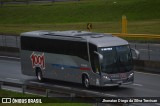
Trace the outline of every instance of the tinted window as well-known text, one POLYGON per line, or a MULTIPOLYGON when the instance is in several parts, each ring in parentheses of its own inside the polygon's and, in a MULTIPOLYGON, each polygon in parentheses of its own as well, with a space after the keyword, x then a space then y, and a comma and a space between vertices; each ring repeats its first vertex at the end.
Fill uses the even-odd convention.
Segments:
POLYGON ((55 39, 39 38, 31 37, 21 36, 21 49, 24 50, 34 51, 45 52, 51 53, 60 54, 70 55, 77 56, 83 59, 88 60, 87 44, 86 42, 74 41, 63 40, 55 39))
POLYGON ((132 56, 130 49, 131 48, 127 45, 125 45, 123 46, 107 47, 105 47, 99 48, 99 52, 103 55, 103 57, 102 72, 109 73, 117 73, 128 72, 133 69, 132 56))

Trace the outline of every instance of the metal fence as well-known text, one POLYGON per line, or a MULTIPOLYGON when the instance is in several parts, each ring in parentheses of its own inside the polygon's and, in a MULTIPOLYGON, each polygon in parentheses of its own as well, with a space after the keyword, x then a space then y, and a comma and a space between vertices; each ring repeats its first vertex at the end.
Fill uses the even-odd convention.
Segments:
POLYGON ((20 37, 18 36, 10 36, 4 35, 0 35, 0 46, 7 47, 12 47, 19 48, 20 46, 20 37))
POLYGON ((62 2, 75 1, 81 1, 79 0, 0 0, 0 6, 2 6, 6 4, 26 4, 27 5, 35 3, 37 4, 38 3, 51 3, 51 4, 55 2, 62 2))
MULTIPOLYGON (((160 44, 156 44, 144 43, 130 43, 131 48, 137 49, 140 53, 140 60, 147 60, 160 61, 160 44)), ((14 36, 0 35, 0 46, 7 47, 21 48, 20 47, 20 37, 18 36, 14 36)))
POLYGON ((160 61, 160 44, 156 44, 142 43, 131 43, 131 45, 130 43, 131 47, 137 49, 140 53, 140 60, 147 60, 160 61))

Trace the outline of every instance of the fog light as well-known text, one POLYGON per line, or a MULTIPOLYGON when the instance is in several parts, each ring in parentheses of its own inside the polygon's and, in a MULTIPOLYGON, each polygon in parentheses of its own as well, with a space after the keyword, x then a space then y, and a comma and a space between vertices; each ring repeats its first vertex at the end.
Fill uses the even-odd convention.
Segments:
POLYGON ((134 73, 132 73, 127 77, 129 78, 133 77, 134 73))
POLYGON ((104 76, 102 77, 108 80, 109 80, 111 79, 107 76, 104 76))

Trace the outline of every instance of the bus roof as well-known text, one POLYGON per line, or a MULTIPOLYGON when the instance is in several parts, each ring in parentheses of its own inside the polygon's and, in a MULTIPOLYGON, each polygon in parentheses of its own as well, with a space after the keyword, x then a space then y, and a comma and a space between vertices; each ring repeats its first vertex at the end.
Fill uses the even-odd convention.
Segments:
POLYGON ((66 31, 48 31, 42 30, 40 31, 34 31, 22 33, 21 36, 36 37, 41 38, 56 39, 54 38, 59 39, 61 39, 62 38, 67 40, 71 39, 69 40, 76 40, 76 38, 79 38, 78 41, 81 39, 82 40, 84 40, 95 45, 97 45, 97 47, 103 47, 114 46, 123 45, 127 45, 128 43, 127 41, 118 37, 114 36, 110 34, 94 33, 95 32, 79 31, 72 30, 66 31))

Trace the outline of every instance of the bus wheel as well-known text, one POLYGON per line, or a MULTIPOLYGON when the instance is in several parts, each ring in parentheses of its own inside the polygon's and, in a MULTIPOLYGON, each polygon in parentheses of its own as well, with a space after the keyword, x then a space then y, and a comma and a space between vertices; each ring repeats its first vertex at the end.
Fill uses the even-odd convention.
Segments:
POLYGON ((42 81, 43 79, 42 71, 39 69, 37 69, 36 72, 36 74, 38 81, 42 81))
POLYGON ((83 85, 87 88, 89 88, 90 84, 89 79, 86 75, 83 77, 83 85))

